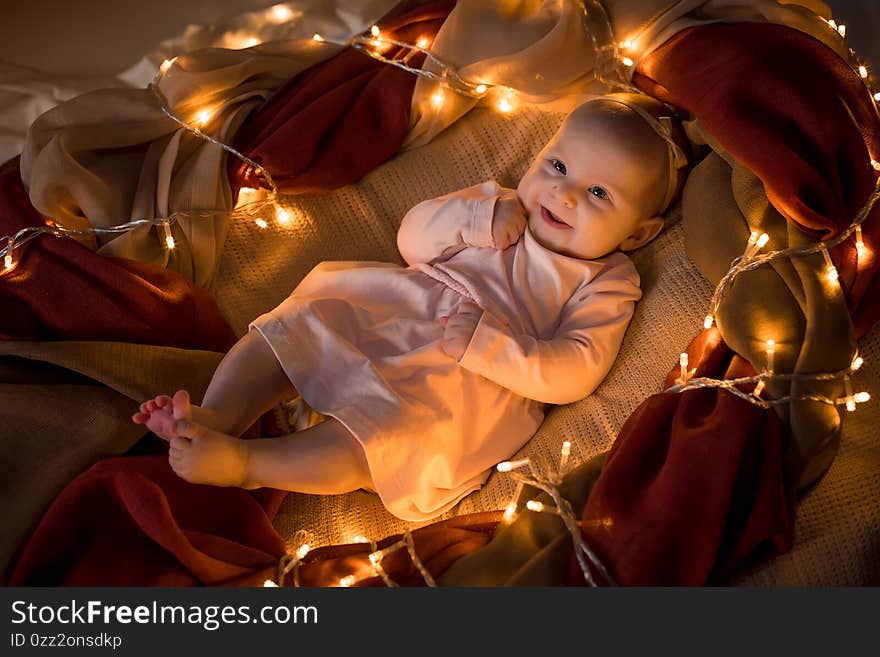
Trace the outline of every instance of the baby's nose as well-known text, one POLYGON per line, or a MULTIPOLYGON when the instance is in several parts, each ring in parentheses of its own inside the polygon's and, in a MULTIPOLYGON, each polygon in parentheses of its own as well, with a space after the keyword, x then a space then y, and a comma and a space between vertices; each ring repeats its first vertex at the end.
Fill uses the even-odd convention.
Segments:
POLYGON ((554 187, 555 194, 558 201, 568 208, 574 208, 577 204, 577 196, 570 186, 557 184, 554 187))

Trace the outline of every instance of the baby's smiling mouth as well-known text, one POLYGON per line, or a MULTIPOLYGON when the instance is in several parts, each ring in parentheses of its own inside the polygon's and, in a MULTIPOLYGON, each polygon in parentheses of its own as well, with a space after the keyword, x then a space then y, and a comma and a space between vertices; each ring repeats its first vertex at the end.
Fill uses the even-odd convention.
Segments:
POLYGON ((541 205, 541 215, 544 220, 554 227, 559 228, 570 228, 570 226, 566 223, 557 218, 557 216, 547 209, 545 206, 541 205))

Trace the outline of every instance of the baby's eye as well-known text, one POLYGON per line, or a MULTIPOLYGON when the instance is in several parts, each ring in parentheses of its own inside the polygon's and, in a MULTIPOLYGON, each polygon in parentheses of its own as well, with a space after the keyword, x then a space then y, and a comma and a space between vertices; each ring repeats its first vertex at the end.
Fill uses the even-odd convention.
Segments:
POLYGON ((608 199, 608 194, 602 187, 598 186, 591 186, 586 190, 591 194, 602 200, 608 199))
POLYGON ((555 159, 551 160, 551 165, 559 172, 564 175, 568 173, 565 165, 562 161, 555 159))

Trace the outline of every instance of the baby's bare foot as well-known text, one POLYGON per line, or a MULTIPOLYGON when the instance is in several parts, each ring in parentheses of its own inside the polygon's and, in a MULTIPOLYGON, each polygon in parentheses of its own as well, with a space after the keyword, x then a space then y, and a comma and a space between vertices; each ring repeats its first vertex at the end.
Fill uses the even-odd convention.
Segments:
POLYGON ((246 441, 221 433, 187 419, 176 421, 174 429, 179 435, 170 441, 169 463, 174 471, 182 478, 192 483, 199 483, 220 486, 241 486, 245 483, 249 453, 246 441))
POLYGON ((192 420, 192 409, 188 393, 183 390, 178 390, 172 398, 166 395, 158 396, 141 404, 139 412, 132 415, 132 420, 136 423, 145 425, 151 431, 164 440, 169 441, 180 436, 176 429, 176 423, 180 420, 192 420))

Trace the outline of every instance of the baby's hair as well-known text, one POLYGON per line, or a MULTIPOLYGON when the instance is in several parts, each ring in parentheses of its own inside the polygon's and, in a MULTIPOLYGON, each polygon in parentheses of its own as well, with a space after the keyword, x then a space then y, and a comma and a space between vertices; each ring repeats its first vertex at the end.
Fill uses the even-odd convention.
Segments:
POLYGON ((666 143, 669 160, 667 190, 657 214, 661 216, 680 197, 694 159, 692 147, 679 117, 669 105, 652 96, 628 92, 618 92, 598 97, 588 102, 603 101, 616 104, 638 116, 666 143))

